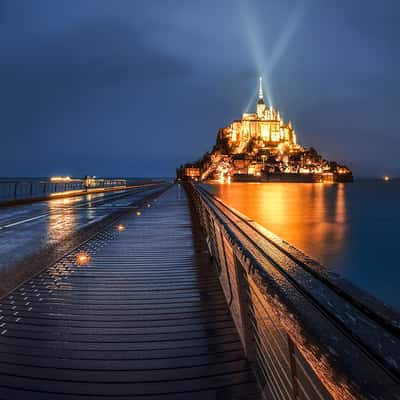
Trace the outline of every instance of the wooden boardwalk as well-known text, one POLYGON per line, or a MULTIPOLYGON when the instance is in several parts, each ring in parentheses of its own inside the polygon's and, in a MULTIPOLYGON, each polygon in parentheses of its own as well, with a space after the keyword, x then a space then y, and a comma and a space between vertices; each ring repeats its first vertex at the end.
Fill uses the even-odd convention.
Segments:
POLYGON ((244 356, 239 338, 229 312, 214 267, 210 264, 201 239, 193 229, 187 198, 183 190, 174 185, 139 216, 134 212, 120 221, 126 229, 119 231, 113 227, 100 233, 73 253, 56 263, 16 290, 0 302, 0 399, 44 399, 48 400, 69 399, 258 399, 254 377, 244 356), (79 266, 75 258, 81 251, 91 256, 88 265, 79 266))

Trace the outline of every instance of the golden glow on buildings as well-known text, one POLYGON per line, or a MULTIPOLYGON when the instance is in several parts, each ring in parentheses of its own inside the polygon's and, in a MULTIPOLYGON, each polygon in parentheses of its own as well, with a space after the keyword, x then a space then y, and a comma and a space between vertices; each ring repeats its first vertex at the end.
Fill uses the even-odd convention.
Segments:
POLYGON ((211 152, 205 153, 201 159, 195 163, 187 164, 177 169, 177 178, 191 180, 218 180, 222 183, 227 181, 227 177, 232 177, 233 182, 274 182, 278 181, 297 182, 319 182, 323 181, 340 182, 351 182, 353 177, 350 169, 333 161, 326 160, 312 147, 304 147, 299 145, 291 121, 285 122, 280 112, 272 106, 267 106, 264 102, 264 96, 262 84, 262 78, 260 78, 256 109, 254 113, 243 113, 240 120, 235 120, 226 127, 219 129, 216 143, 211 152))
POLYGON ((260 77, 258 100, 256 108, 256 113, 243 113, 241 120, 234 121, 225 128, 220 129, 219 134, 220 139, 227 139, 235 152, 240 153, 249 140, 253 138, 263 142, 260 147, 276 147, 280 144, 285 144, 291 149, 298 149, 295 132, 290 121, 285 123, 278 110, 271 106, 269 108, 264 102, 262 83, 262 78, 260 77))
POLYGON ((184 170, 184 175, 188 177, 193 180, 198 180, 200 176, 201 173, 199 168, 197 167, 186 167, 184 170))

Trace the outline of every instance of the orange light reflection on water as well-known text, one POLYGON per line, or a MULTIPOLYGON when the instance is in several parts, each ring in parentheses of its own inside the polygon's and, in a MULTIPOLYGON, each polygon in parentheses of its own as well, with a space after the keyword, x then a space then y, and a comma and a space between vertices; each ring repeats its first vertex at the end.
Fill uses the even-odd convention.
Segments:
POLYGON ((213 184, 213 192, 229 205, 233 207, 314 258, 325 264, 329 265, 346 247, 346 197, 344 184, 336 184, 328 185, 321 183, 308 184, 304 183, 234 183, 230 185, 223 185, 213 184))

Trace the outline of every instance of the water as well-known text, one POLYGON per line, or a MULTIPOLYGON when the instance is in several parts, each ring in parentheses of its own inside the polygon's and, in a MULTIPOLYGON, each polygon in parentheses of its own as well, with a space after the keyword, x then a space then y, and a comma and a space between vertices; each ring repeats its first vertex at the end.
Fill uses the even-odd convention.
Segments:
POLYGON ((301 250, 339 273, 393 307, 400 311, 400 295, 397 287, 400 280, 400 263, 396 252, 399 248, 400 206, 400 180, 390 182, 361 180, 350 184, 260 183, 208 184, 208 189, 219 196, 222 200, 294 245, 301 250))

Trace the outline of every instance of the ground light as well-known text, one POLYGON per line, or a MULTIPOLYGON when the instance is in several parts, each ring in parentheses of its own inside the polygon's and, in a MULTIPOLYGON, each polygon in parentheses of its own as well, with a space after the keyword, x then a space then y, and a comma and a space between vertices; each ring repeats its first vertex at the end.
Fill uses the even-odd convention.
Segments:
POLYGON ((76 261, 78 265, 82 266, 86 265, 90 261, 90 257, 88 253, 84 252, 79 252, 76 257, 76 261))

